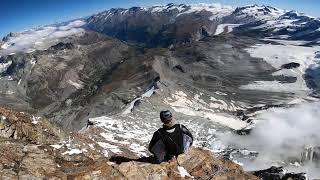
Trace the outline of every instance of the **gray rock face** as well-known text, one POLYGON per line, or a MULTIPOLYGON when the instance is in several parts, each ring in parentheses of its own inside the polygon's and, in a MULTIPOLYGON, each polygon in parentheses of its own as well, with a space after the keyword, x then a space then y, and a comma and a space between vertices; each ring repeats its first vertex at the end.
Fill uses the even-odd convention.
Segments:
MULTIPOLYGON (((228 103, 231 99, 237 102, 245 102, 249 104, 264 103, 272 103, 280 99, 285 99, 293 96, 285 93, 273 93, 243 90, 238 88, 252 81, 267 80, 280 80, 278 77, 270 75, 277 70, 261 59, 253 58, 243 49, 258 42, 251 38, 230 36, 212 37, 205 38, 200 41, 192 43, 177 45, 170 49, 151 49, 140 55, 135 49, 119 41, 110 39, 94 33, 88 33, 83 37, 64 43, 60 43, 44 51, 37 51, 33 53, 8 56, 5 60, 13 62, 6 72, 6 76, 11 76, 12 81, 3 81, 7 86, 6 92, 10 91, 14 92, 3 103, 37 112, 57 122, 70 129, 79 129, 86 125, 87 116, 93 117, 105 114, 118 112, 127 104, 153 86, 159 80, 167 85, 170 90, 183 89, 188 92, 200 92, 206 94, 208 101, 211 97, 217 97, 216 91, 224 92, 229 95, 218 97, 228 103), (18 105, 17 101, 24 101, 18 105)), ((224 112, 233 113, 234 109, 225 109, 224 112)), ((290 79, 282 79, 283 82, 290 82, 290 79)))
POLYGON ((169 52, 163 58, 157 57, 156 61, 159 66, 155 66, 156 70, 160 75, 161 81, 169 83, 176 83, 190 92, 201 92, 208 95, 216 96, 213 92, 219 91, 224 92, 229 95, 224 97, 226 102, 230 102, 230 99, 235 99, 235 101, 245 101, 254 104, 261 102, 266 103, 274 102, 275 99, 288 97, 290 96, 283 93, 278 94, 274 93, 270 94, 266 93, 259 94, 259 92, 238 89, 242 85, 247 84, 252 81, 267 80, 271 81, 278 78, 270 75, 277 70, 260 59, 250 57, 248 53, 242 50, 251 44, 258 43, 254 40, 243 37, 225 36, 226 37, 206 38, 201 40, 190 45, 179 45, 169 52))
POLYGON ((184 13, 191 9, 191 6, 169 4, 166 6, 154 7, 146 9, 138 7, 134 7, 129 9, 124 9, 120 8, 102 12, 87 19, 88 27, 92 30, 123 40, 131 42, 135 42, 147 47, 167 47, 177 42, 187 42, 207 36, 213 32, 217 25, 220 19, 211 21, 209 18, 213 13, 206 11, 202 11, 198 13, 184 13), (157 11, 158 7, 162 10, 157 11))
POLYGON ((14 134, 14 130, 13 128, 15 127, 12 127, 5 116, 1 116, 0 119, 0 137, 3 137, 8 138, 13 136, 14 134))
MULTIPOLYGON (((74 38, 65 43, 60 43, 44 51, 37 51, 27 54, 17 54, 5 57, 6 62, 13 62, 8 69, 4 72, 4 77, 9 77, 13 80, 1 79, 3 85, 1 89, 4 94, 2 104, 9 105, 23 109, 28 109, 50 117, 57 111, 65 109, 79 108, 86 105, 90 101, 89 97, 95 95, 101 83, 107 75, 122 62, 130 57, 134 50, 123 43, 92 32, 89 32, 80 38, 74 38), (18 103, 22 101, 25 103, 18 103)), ((64 124, 67 128, 68 123, 64 124)), ((76 118, 77 114, 72 116, 76 118)))
POLYGON ((320 161, 320 147, 309 147, 311 148, 306 148, 301 154, 301 162, 310 162, 319 163, 320 161))
POLYGON ((314 67, 309 67, 306 71, 305 77, 306 83, 308 87, 314 90, 314 93, 316 97, 319 94, 320 90, 320 67, 318 66, 312 66, 314 67))
POLYGON ((292 173, 286 173, 284 169, 281 167, 277 167, 273 166, 267 169, 253 172, 253 174, 262 179, 278 179, 285 180, 290 179, 303 180, 307 180, 307 178, 306 174, 302 173, 296 173, 298 174, 292 173))

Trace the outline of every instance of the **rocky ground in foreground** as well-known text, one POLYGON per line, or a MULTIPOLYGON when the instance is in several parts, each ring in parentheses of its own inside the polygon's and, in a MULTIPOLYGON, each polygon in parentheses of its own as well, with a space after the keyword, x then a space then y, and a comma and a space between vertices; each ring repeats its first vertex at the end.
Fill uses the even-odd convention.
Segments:
POLYGON ((198 179, 258 179, 257 177, 244 171, 242 167, 228 160, 217 159, 210 151, 197 148, 193 148, 188 154, 180 156, 175 160, 169 163, 153 164, 146 162, 147 158, 138 158, 132 154, 123 152, 120 156, 110 155, 98 148, 97 143, 93 142, 87 142, 89 136, 96 136, 95 132, 99 132, 98 128, 93 127, 78 133, 66 134, 58 127, 43 119, 38 119, 26 113, 13 111, 2 108, 0 110, 1 121, 0 125, 0 175, 1 179, 102 179, 189 179, 193 178, 198 179), (63 145, 56 145, 62 142, 68 142, 63 145))
POLYGON ((222 159, 217 157, 210 151, 195 147, 191 149, 188 153, 180 156, 177 159, 159 164, 153 164, 148 162, 148 158, 144 157, 139 158, 137 154, 132 153, 123 146, 120 152, 115 152, 112 148, 111 142, 102 142, 101 134, 101 127, 92 126, 79 132, 73 133, 66 133, 56 125, 50 123, 46 120, 37 118, 27 113, 13 111, 0 107, 0 179, 257 179, 265 177, 269 177, 281 179, 301 179, 304 175, 284 174, 281 168, 272 167, 266 170, 254 172, 245 172, 241 166, 229 160, 222 159), (107 146, 112 151, 106 151, 102 146, 107 146))

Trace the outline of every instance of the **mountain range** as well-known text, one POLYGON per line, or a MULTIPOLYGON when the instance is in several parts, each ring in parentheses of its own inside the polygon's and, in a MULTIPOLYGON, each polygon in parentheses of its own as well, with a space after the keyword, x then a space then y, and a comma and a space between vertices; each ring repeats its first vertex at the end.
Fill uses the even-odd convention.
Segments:
MULTIPOLYGON (((317 102, 319 97, 320 83, 319 63, 320 59, 320 19, 293 11, 288 11, 268 6, 253 5, 235 8, 218 4, 198 4, 194 5, 176 4, 168 4, 159 6, 110 9, 85 18, 39 27, 22 32, 7 34, 0 43, 0 105, 19 111, 24 111, 49 120, 61 126, 67 131, 77 131, 86 129, 90 121, 102 128, 104 133, 110 135, 105 140, 114 146, 104 147, 106 151, 117 152, 114 147, 122 147, 124 142, 130 142, 137 145, 130 150, 141 155, 148 153, 144 147, 150 139, 152 134, 160 125, 158 114, 163 108, 172 110, 177 121, 187 125, 196 136, 196 145, 208 148, 214 151, 227 152, 229 145, 224 145, 219 136, 230 133, 241 134, 255 130, 256 125, 276 109, 286 110, 301 105, 317 102)), ((298 161, 286 157, 284 161, 288 165, 298 161)), ((304 152, 303 148, 297 147, 299 153, 304 152)), ((315 143, 311 147, 319 145, 315 143)))

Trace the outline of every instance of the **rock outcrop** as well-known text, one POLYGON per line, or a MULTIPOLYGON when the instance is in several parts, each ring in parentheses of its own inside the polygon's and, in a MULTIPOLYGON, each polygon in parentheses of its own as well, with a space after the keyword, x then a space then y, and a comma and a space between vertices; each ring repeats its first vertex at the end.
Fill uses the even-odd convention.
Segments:
POLYGON ((278 167, 272 166, 270 168, 253 172, 253 174, 257 176, 262 179, 269 179, 274 180, 272 179, 281 180, 306 180, 308 179, 305 173, 286 173, 283 167, 278 167))
POLYGON ((27 113, 21 112, 17 112, 10 110, 5 109, 0 107, 0 137, 5 138, 9 138, 17 140, 22 140, 29 141, 36 144, 51 143, 57 142, 63 139, 64 134, 62 130, 57 126, 50 123, 46 120, 41 120, 41 118, 33 116, 27 113))
POLYGON ((24 145, 22 142, 2 141, 0 145, 1 153, 0 164, 0 176, 2 180, 6 178, 13 179, 25 178, 34 179, 38 178, 57 179, 92 179, 96 178, 101 179, 194 179, 244 179, 259 179, 251 174, 243 171, 241 167, 233 162, 216 159, 209 151, 196 148, 192 149, 188 154, 179 157, 170 163, 166 162, 159 164, 153 164, 145 162, 140 162, 137 160, 133 160, 119 164, 110 161, 106 158, 101 158, 97 160, 91 159, 83 154, 73 155, 71 159, 68 159, 68 155, 60 154, 55 151, 52 147, 43 145, 40 146, 31 144, 24 145))
POLYGON ((0 179, 194 179, 258 179, 257 177, 244 171, 242 167, 228 160, 222 160, 215 157, 210 151, 199 148, 193 148, 186 154, 180 156, 172 161, 159 164, 153 164, 148 161, 149 157, 139 158, 129 153, 122 153, 121 156, 106 156, 103 151, 97 147, 95 142, 89 142, 87 137, 96 136, 100 133, 98 129, 94 127, 84 131, 70 134, 68 136, 58 127, 50 123, 44 119, 38 119, 27 113, 21 112, 16 112, 2 108, 0 108, 1 122, 0 147, 0 179))

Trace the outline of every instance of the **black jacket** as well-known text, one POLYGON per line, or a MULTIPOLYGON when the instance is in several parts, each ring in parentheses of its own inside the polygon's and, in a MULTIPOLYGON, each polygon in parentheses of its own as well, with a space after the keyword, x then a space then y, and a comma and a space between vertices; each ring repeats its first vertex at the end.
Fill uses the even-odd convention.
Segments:
POLYGON ((154 133, 149 145, 149 151, 154 154, 157 158, 159 162, 161 162, 165 160, 169 160, 174 156, 176 156, 185 152, 192 145, 193 141, 193 137, 191 133, 184 125, 176 124, 175 125, 169 128, 164 127, 159 129, 154 133))

